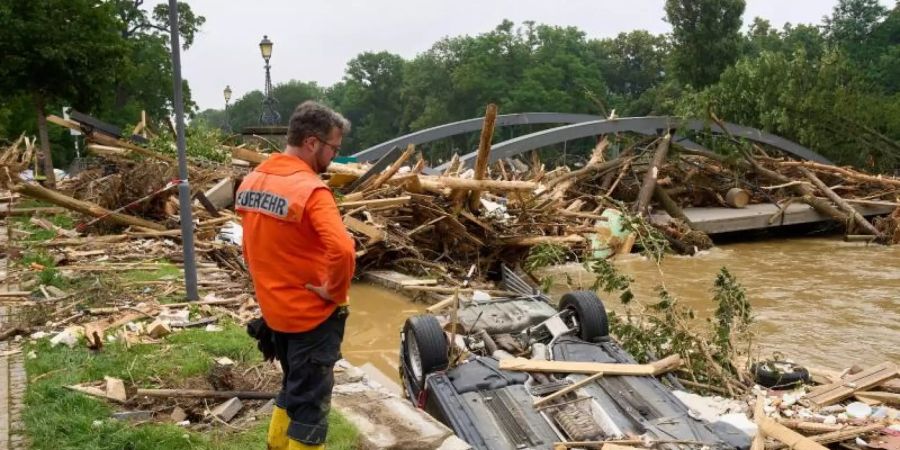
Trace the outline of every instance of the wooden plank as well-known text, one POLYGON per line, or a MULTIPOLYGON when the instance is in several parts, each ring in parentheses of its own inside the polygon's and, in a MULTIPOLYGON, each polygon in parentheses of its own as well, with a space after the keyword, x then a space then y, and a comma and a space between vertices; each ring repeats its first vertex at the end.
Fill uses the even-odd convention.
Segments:
POLYGON ((372 225, 366 223, 351 216, 348 215, 343 217, 343 222, 348 229, 366 235, 369 239, 366 245, 371 245, 383 241, 385 236, 384 231, 372 225))
POLYGON ((757 426, 757 431, 751 443, 750 450, 764 450, 765 446, 765 434, 762 429, 761 423, 763 418, 766 417, 764 412, 765 398, 765 394, 758 394, 756 400, 754 407, 753 419, 757 426))
POLYGON ((533 407, 538 407, 545 404, 554 399, 558 398, 597 380, 604 375, 603 372, 598 372, 566 387, 547 396, 533 402, 533 407))
POLYGON ((361 206, 366 206, 371 208, 397 206, 401 206, 410 202, 411 198, 409 195, 400 197, 381 199, 350 201, 339 203, 338 206, 342 208, 353 208, 361 206))
POLYGON ((782 425, 767 417, 761 419, 760 424, 760 429, 766 435, 775 439, 785 444, 793 450, 828 450, 824 446, 782 425))
POLYGON ((506 359, 500 361, 500 369, 518 371, 560 373, 570 373, 593 374, 602 372, 609 376, 618 375, 647 375, 651 376, 657 374, 659 369, 652 364, 623 364, 607 363, 529 360, 522 358, 506 359))
POLYGON ((841 401, 851 396, 858 391, 865 391, 886 381, 898 376, 898 369, 896 365, 889 362, 885 362, 856 374, 848 377, 838 382, 818 387, 810 392, 807 396, 808 401, 820 407, 830 405, 841 401))
POLYGON ((855 393, 855 396, 859 398, 892 405, 900 405, 900 394, 874 391, 860 391, 855 393))
MULTIPOLYGON (((879 431, 885 428, 886 424, 882 423, 876 423, 858 427, 852 427, 837 431, 811 436, 805 439, 810 442, 823 448, 822 445, 835 443, 847 440, 851 440, 859 436, 869 433, 879 431)), ((785 448, 789 448, 793 450, 805 450, 799 446, 796 446, 787 441, 780 443, 766 446, 766 450, 780 450, 785 448)), ((772 421, 772 419, 767 420, 772 421)))

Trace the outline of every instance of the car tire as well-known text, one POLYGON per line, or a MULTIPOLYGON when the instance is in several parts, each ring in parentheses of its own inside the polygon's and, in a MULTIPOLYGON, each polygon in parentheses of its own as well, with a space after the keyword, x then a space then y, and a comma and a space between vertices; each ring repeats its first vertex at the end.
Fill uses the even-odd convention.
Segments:
POLYGON ((609 334, 609 328, 608 317, 601 299, 594 292, 588 291, 574 291, 564 295, 560 301, 559 306, 560 311, 568 309, 573 311, 579 326, 579 336, 583 341, 592 342, 602 339, 607 338, 609 334))
POLYGON ((406 364, 409 369, 411 380, 420 390, 424 385, 425 379, 428 374, 446 369, 449 363, 448 344, 446 336, 436 317, 432 315, 416 315, 408 318, 404 324, 403 333, 403 351, 406 364))
POLYGON ((767 388, 782 389, 792 388, 805 383, 809 383, 810 379, 809 373, 807 369, 795 364, 783 361, 763 361, 752 364, 751 371, 757 384, 767 388))

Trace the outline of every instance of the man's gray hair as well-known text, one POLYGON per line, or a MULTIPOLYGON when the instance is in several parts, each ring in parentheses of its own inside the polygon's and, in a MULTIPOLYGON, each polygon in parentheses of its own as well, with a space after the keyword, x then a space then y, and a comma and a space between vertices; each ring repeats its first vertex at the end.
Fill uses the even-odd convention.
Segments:
POLYGON ((349 133, 351 126, 350 122, 340 114, 325 106, 313 101, 305 101, 296 107, 290 119, 287 137, 288 144, 294 146, 301 146, 303 141, 310 136, 314 136, 323 140, 327 139, 332 128, 338 128, 344 136, 349 133))

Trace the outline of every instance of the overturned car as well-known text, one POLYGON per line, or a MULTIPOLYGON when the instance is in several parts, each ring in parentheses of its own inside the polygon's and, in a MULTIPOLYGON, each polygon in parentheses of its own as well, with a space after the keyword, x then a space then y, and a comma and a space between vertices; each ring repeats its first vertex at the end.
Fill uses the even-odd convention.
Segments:
MULTIPOLYGON (((406 395, 418 406, 448 426, 475 449, 549 449, 559 442, 570 448, 593 448, 603 441, 631 441, 662 449, 747 449, 750 443, 749 436, 723 422, 710 423, 703 421, 654 376, 595 376, 573 373, 551 373, 502 370, 498 361, 520 356, 535 360, 634 364, 635 360, 610 337, 606 311, 601 301, 593 292, 579 291, 565 294, 556 308, 549 299, 504 266, 502 284, 504 289, 519 294, 505 298, 462 302, 457 310, 443 315, 418 315, 407 319, 401 334, 400 374, 406 395)), ((670 376, 671 384, 679 386, 675 378, 670 376)))

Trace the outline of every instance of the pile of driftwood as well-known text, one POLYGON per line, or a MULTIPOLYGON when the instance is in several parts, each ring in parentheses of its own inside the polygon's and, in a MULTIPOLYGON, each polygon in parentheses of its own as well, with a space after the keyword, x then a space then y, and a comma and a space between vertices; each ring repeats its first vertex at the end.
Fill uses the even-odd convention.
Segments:
MULTIPOLYGON (((676 252, 689 253, 712 246, 712 240, 692 222, 685 210, 692 207, 742 208, 757 202, 779 205, 770 222, 779 221, 792 204, 803 203, 843 225, 851 238, 888 244, 900 242, 900 210, 871 222, 855 209, 860 206, 900 207, 900 179, 866 174, 857 170, 772 156, 772 152, 727 136, 724 142, 733 144, 734 155, 684 148, 672 140, 677 128, 659 137, 601 136, 587 158, 570 166, 546 167, 534 153, 528 163, 516 158, 489 163, 496 107, 488 106, 475 165, 469 169, 456 157, 441 174, 431 172, 413 146, 392 152, 374 165, 333 163, 325 177, 334 190, 345 222, 358 241, 358 266, 363 270, 390 268, 419 275, 453 274, 458 280, 474 263, 482 277, 502 262, 518 264, 536 244, 559 244, 577 253, 605 246, 607 255, 631 252, 634 245, 645 246, 649 233, 658 233, 676 252), (608 211, 624 216, 626 230, 616 230, 608 211)), ((33 157, 33 142, 23 137, 0 156, 0 164, 8 168, 2 182, 21 195, 37 198, 80 213, 86 218, 79 231, 107 233, 122 231, 178 235, 174 159, 89 117, 73 120, 50 116, 49 122, 84 132, 89 150, 105 160, 104 166, 85 171, 51 189, 18 180, 16 175, 33 157)), ((252 149, 221 145, 232 154, 234 165, 190 164, 191 187, 197 201, 194 210, 202 241, 212 238, 217 227, 239 219, 227 208, 233 200, 234 187, 251 165, 261 163, 268 155, 252 149)))

